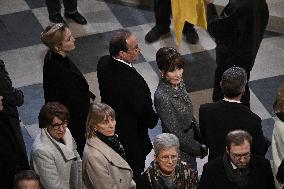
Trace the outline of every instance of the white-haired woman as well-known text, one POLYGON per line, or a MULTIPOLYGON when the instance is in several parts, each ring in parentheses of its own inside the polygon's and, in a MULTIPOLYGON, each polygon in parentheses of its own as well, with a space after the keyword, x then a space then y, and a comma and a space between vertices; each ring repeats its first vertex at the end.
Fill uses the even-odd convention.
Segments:
POLYGON ((179 142, 178 138, 174 135, 169 133, 162 133, 164 134, 157 135, 155 139, 153 144, 155 153, 155 159, 150 165, 146 171, 141 175, 137 181, 137 189, 193 189, 197 188, 197 184, 198 180, 197 176, 197 172, 188 164, 179 160, 179 142))

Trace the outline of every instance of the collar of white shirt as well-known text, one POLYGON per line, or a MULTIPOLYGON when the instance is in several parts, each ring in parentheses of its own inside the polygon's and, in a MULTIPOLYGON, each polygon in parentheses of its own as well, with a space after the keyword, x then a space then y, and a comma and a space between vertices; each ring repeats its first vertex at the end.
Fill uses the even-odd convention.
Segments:
POLYGON ((231 164, 233 168, 233 170, 237 169, 238 167, 230 161, 231 164))
POLYGON ((134 66, 130 63, 128 63, 123 60, 113 57, 114 59, 118 61, 127 65, 132 68, 134 66))
POLYGON ((224 99, 222 100, 229 102, 242 103, 240 101, 236 100, 234 100, 228 99, 224 97, 224 99))

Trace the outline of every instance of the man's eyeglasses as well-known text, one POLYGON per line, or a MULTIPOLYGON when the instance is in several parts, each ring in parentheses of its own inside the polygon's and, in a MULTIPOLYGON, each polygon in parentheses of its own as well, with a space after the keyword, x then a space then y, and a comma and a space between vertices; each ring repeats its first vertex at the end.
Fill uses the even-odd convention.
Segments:
POLYGON ((167 155, 159 157, 159 159, 163 162, 168 162, 170 160, 174 162, 178 160, 178 154, 176 155, 167 155))
POLYGON ((242 154, 230 154, 232 158, 236 160, 240 160, 242 157, 246 159, 249 159, 251 157, 251 153, 249 151, 248 153, 242 154))
POLYGON ((50 125, 53 129, 58 130, 62 127, 64 129, 68 126, 68 122, 66 121, 64 121, 60 124, 52 124, 50 125))

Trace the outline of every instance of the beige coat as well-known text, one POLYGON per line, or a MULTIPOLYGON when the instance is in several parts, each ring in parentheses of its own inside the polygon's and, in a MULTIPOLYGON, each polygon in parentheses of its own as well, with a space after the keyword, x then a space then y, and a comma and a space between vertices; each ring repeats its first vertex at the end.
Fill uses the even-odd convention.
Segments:
POLYGON ((135 189, 136 185, 132 178, 133 173, 130 167, 126 161, 122 157, 106 144, 96 137, 91 137, 93 138, 87 140, 84 150, 83 157, 83 182, 84 188, 89 189, 135 189))
POLYGON ((33 144, 31 155, 31 166, 40 177, 42 183, 45 189, 82 189, 82 162, 78 153, 76 149, 76 144, 69 130, 67 129, 64 137, 63 138, 65 145, 53 139, 49 134, 46 129, 42 129, 41 133, 36 138, 33 144))
MULTIPOLYGON (((272 164, 272 169, 275 177, 282 160, 284 159, 284 124, 281 120, 276 117, 275 120, 274 128, 272 136, 272 144, 271 142, 272 150, 272 155, 273 159, 272 164)), ((275 179, 276 189, 282 189, 282 188, 284 185, 279 183, 277 180, 278 179, 275 179)))

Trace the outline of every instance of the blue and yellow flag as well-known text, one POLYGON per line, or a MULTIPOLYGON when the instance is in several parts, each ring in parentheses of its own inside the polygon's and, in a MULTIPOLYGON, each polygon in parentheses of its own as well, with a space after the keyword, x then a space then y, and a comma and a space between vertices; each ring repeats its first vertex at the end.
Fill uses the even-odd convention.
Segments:
POLYGON ((182 34, 184 23, 186 21, 194 25, 199 26, 205 29, 207 28, 206 12, 205 7, 204 0, 171 0, 172 6, 172 11, 174 26, 175 33, 178 46, 180 46, 182 34))

